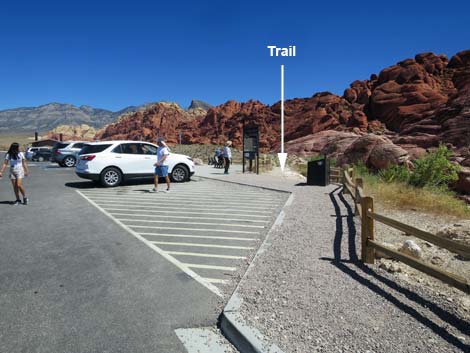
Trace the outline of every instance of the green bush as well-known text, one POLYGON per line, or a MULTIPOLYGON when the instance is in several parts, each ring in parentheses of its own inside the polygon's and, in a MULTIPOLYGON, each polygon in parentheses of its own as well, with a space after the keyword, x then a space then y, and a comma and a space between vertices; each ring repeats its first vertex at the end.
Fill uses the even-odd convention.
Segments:
POLYGON ((459 167, 451 163, 448 159, 452 156, 452 152, 446 146, 440 145, 437 151, 431 153, 426 156, 419 159, 414 162, 414 169, 409 179, 409 183, 414 186, 418 187, 445 188, 451 183, 458 179, 458 175, 459 167))
POLYGON ((408 183, 410 179, 410 172, 405 166, 399 165, 392 165, 386 169, 382 170, 379 171, 379 177, 381 181, 388 183, 396 182, 403 183, 408 183))
POLYGON ((371 175, 370 171, 369 170, 363 161, 358 161, 357 163, 353 165, 354 170, 356 175, 364 177, 371 175))

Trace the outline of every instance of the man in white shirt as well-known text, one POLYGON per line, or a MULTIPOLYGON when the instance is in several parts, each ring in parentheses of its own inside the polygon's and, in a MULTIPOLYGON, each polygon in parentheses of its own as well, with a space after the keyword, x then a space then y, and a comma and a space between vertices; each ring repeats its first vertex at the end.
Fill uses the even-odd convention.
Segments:
POLYGON ((168 159, 169 153, 169 149, 165 142, 163 138, 158 138, 157 141, 158 148, 157 151, 157 161, 154 165, 155 169, 154 182, 154 188, 149 192, 158 192, 158 180, 160 177, 164 177, 167 185, 167 189, 163 192, 170 192, 170 179, 168 173, 169 163, 168 159))
POLYGON ((225 168, 224 170, 224 174, 228 174, 229 168, 231 163, 232 157, 230 146, 232 145, 232 143, 231 141, 227 141, 224 148, 223 154, 224 160, 224 164, 225 168))

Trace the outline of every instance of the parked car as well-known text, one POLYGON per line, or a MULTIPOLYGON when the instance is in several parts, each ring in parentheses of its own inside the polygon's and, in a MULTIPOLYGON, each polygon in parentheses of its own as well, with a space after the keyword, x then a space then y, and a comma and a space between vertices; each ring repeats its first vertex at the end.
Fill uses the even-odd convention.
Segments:
POLYGON ((59 142, 55 144, 52 150, 52 154, 51 161, 58 163, 62 167, 74 167, 76 164, 80 150, 88 143, 81 141, 69 141, 67 142, 59 142))
POLYGON ((25 153, 25 157, 28 159, 32 159, 32 158, 36 152, 43 151, 50 151, 51 149, 47 147, 31 147, 27 149, 25 153))
POLYGON ((31 159, 33 161, 40 161, 38 162, 48 161, 51 159, 52 155, 52 151, 51 149, 47 149, 45 150, 40 150, 34 153, 34 154, 31 159))
MULTIPOLYGON (((112 187, 120 185, 124 181, 133 178, 140 178, 153 177, 155 167, 153 166, 157 159, 157 146, 150 143, 139 141, 105 141, 101 142, 90 143, 82 149, 76 168, 76 173, 79 177, 101 183, 104 187, 112 187)), ((188 181, 195 171, 195 166, 193 160, 188 156, 172 153, 168 156, 169 164, 169 175, 174 182, 181 182, 188 181)))

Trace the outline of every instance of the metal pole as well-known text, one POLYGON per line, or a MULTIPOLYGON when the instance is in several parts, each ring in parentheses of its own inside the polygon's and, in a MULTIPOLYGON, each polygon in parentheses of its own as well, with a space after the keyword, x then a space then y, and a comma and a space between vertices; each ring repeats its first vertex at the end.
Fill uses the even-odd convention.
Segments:
POLYGON ((245 173, 245 153, 244 155, 245 145, 244 143, 245 139, 245 119, 243 119, 242 124, 242 130, 243 128, 242 135, 242 173, 245 173))

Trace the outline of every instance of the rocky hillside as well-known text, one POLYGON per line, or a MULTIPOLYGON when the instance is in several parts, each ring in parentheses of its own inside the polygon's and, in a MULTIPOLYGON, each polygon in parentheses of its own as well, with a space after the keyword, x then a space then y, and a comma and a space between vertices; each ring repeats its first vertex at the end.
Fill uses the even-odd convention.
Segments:
MULTIPOLYGON (((446 56, 429 53, 419 54, 413 59, 407 59, 383 70, 378 75, 374 74, 368 80, 354 81, 341 97, 327 92, 318 93, 309 98, 298 98, 285 101, 286 141, 290 141, 287 151, 302 155, 321 153, 325 140, 323 131, 333 131, 328 135, 342 137, 346 132, 358 137, 368 134, 381 136, 381 140, 400 146, 416 157, 441 143, 447 143, 458 151, 470 145, 470 50, 458 53, 449 60, 446 56)), ((269 106, 257 101, 243 103, 230 101, 212 108, 202 117, 202 110, 189 119, 186 112, 171 106, 150 107, 144 111, 131 115, 110 127, 102 137, 126 136, 128 132, 134 135, 152 136, 158 133, 174 141, 181 130, 186 143, 220 143, 227 139, 233 140, 236 146, 241 144, 241 129, 243 122, 259 124, 261 131, 261 148, 265 151, 278 149, 280 137, 280 103, 269 106), (145 123, 138 124, 135 119, 145 123), (158 115, 163 119, 154 119, 158 115)), ((346 146, 346 142, 340 137, 341 144, 346 146)))
POLYGON ((62 135, 63 140, 76 140, 93 141, 97 132, 94 128, 85 124, 73 126, 67 125, 61 125, 57 127, 51 131, 45 136, 42 138, 49 138, 53 139, 58 140, 60 139, 60 135, 62 135))
POLYGON ((78 125, 85 124, 97 128, 101 127, 114 121, 121 115, 125 113, 138 111, 144 106, 135 106, 127 107, 117 112, 85 106, 78 107, 70 104, 52 103, 36 107, 19 108, 4 110, 0 111, 0 132, 12 132, 17 133, 37 131, 49 131, 60 125, 78 125))
POLYGON ((213 107, 211 104, 198 100, 192 100, 188 109, 188 110, 201 109, 207 111, 213 107))
POLYGON ((105 127, 97 133, 96 138, 100 140, 107 139, 128 139, 154 141, 157 136, 165 136, 171 144, 179 141, 179 132, 188 129, 197 127, 196 122, 205 116, 207 112, 203 108, 197 107, 186 110, 182 108, 176 103, 164 102, 160 102, 147 106, 144 110, 133 113, 124 114, 116 122, 105 127))
MULTIPOLYGON (((455 161, 465 167, 461 175, 470 193, 470 118, 470 49, 455 54, 450 60, 444 54, 423 53, 384 69, 378 74, 372 74, 369 79, 354 81, 341 97, 328 92, 318 93, 309 98, 295 98, 285 102, 285 128, 286 152, 301 156, 324 154, 338 159, 340 164, 362 161, 369 167, 379 169, 393 163, 406 163, 427 153, 443 142, 456 153, 455 161)), ((280 141, 280 103, 269 106, 257 101, 251 100, 245 103, 230 101, 210 109, 206 112, 198 107, 191 113, 171 104, 157 104, 137 113, 127 115, 118 122, 107 127, 98 134, 98 138, 110 139, 119 138, 134 138, 152 140, 157 135, 166 137, 171 144, 177 142, 180 131, 185 143, 220 144, 229 139, 233 141, 236 148, 241 146, 242 125, 253 123, 259 125, 261 134, 260 145, 262 152, 278 152, 280 141)))

